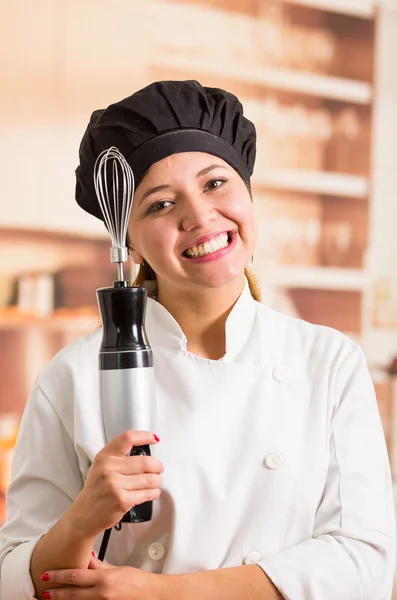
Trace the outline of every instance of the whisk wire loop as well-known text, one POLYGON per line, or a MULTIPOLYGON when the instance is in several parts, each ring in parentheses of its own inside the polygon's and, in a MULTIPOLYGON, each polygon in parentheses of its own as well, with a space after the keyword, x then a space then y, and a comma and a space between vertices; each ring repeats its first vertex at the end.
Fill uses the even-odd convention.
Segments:
POLYGON ((128 254, 126 244, 127 230, 132 204, 135 184, 133 172, 125 158, 117 148, 113 146, 103 151, 98 157, 94 167, 94 185, 99 205, 112 242, 111 261, 119 263, 119 277, 122 272, 121 263, 128 261, 128 254))

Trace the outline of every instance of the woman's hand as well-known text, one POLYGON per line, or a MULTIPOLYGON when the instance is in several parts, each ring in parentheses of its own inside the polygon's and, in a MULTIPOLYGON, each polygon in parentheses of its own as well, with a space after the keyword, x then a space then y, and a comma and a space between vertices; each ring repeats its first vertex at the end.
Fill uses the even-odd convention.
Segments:
POLYGON ((132 447, 155 443, 159 440, 152 433, 140 431, 128 431, 116 437, 98 453, 89 469, 84 487, 70 509, 69 515, 80 532, 87 536, 95 536, 119 523, 124 514, 133 507, 147 501, 157 500, 161 492, 159 488, 162 484, 163 464, 157 459, 150 456, 128 456, 132 447))
POLYGON ((41 577, 50 584, 56 584, 61 587, 44 591, 41 597, 47 600, 125 600, 155 600, 159 599, 160 581, 161 575, 152 574, 132 567, 118 567, 101 562, 93 556, 87 569, 73 569, 50 571, 41 577))

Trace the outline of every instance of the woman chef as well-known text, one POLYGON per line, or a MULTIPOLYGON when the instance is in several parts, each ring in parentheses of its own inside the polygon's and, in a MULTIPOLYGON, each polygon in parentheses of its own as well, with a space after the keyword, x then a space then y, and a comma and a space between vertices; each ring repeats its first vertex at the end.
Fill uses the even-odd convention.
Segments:
POLYGON ((19 434, 7 502, 7 518, 0 539, 1 600, 26 600, 34 597, 55 600, 277 600, 390 600, 395 560, 392 488, 386 447, 371 379, 360 347, 339 332, 283 315, 259 303, 257 287, 247 269, 255 247, 255 224, 249 184, 255 157, 255 131, 235 97, 223 90, 203 87, 195 81, 157 82, 104 110, 94 112, 81 144, 76 193, 77 202, 92 215, 101 216, 92 183, 95 158, 103 149, 116 145, 132 167, 137 184, 129 226, 130 251, 151 294, 147 307, 146 328, 154 354, 159 427, 154 432, 128 431, 104 446, 99 404, 97 360, 102 331, 95 331, 61 351, 38 377, 26 407, 19 434), (155 512, 151 522, 126 526, 111 535, 105 564, 91 554, 98 551, 104 530, 116 524, 129 507, 154 499, 155 512), (126 457, 131 446, 152 443, 153 457, 126 457))

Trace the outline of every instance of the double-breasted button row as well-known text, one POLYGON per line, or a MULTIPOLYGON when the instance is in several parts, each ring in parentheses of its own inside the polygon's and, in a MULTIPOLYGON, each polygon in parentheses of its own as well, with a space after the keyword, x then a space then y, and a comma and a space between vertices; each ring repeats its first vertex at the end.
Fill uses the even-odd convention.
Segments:
MULTIPOLYGON (((273 452, 266 455, 264 462, 265 466, 270 469, 273 470, 279 469, 283 464, 284 460, 282 455, 277 452, 273 452)), ((165 555, 165 549, 163 545, 157 542, 150 544, 148 550, 148 554, 151 559, 157 561, 162 560, 165 555)), ((275 367, 272 374, 275 380, 280 383, 288 381, 288 371, 285 364, 275 367)), ((244 557, 243 562, 245 565, 254 564, 260 561, 262 557, 260 553, 256 551, 252 551, 248 555, 244 557)))

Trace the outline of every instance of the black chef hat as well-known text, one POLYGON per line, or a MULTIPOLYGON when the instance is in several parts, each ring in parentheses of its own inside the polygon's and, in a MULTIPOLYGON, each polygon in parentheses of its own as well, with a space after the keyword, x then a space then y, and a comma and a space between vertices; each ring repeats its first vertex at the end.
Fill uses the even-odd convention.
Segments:
POLYGON ((80 163, 76 170, 76 201, 84 210, 103 220, 102 214, 95 193, 93 177, 96 158, 104 150, 112 146, 116 146, 132 168, 136 187, 152 164, 174 153, 190 151, 202 151, 221 158, 235 169, 245 181, 249 181, 253 171, 256 149, 256 134, 254 125, 243 116, 243 107, 234 95, 218 88, 203 87, 196 81, 161 81, 153 83, 121 101, 93 113, 80 145, 79 155, 80 163))

